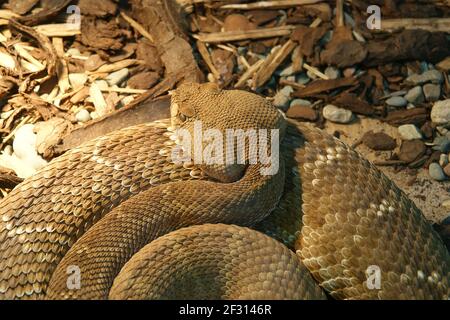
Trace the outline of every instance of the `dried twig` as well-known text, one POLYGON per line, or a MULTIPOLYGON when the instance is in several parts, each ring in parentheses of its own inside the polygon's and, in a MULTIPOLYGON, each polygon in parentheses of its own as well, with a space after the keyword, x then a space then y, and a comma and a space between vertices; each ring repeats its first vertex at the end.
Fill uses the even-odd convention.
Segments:
POLYGON ((324 80, 329 80, 329 77, 323 73, 318 69, 314 67, 309 65, 310 64, 303 63, 303 68, 309 71, 314 74, 320 78, 324 80))
POLYGON ((264 59, 261 59, 256 62, 245 71, 244 73, 236 83, 234 86, 236 88, 241 88, 245 86, 246 81, 252 77, 254 73, 258 71, 258 70, 264 62, 264 59))
POLYGON ((39 45, 43 48, 46 53, 47 57, 47 71, 49 75, 55 75, 56 71, 57 55, 55 49, 49 39, 49 38, 44 35, 37 32, 32 28, 21 24, 13 19, 9 21, 11 27, 21 32, 25 33, 38 41, 39 45))
POLYGON ((154 40, 150 33, 146 31, 146 29, 139 23, 127 15, 122 11, 121 10, 120 14, 125 21, 126 21, 143 36, 149 40, 150 40, 151 43, 154 43, 154 40))
POLYGON ((289 35, 291 31, 295 29, 295 26, 289 25, 285 26, 275 27, 271 28, 257 29, 245 31, 236 31, 218 32, 205 34, 201 34, 193 35, 193 37, 203 42, 212 43, 216 43, 254 39, 268 38, 280 36, 284 36, 289 35))
POLYGON ((435 31, 450 32, 450 18, 426 18, 421 19, 417 18, 404 18, 400 19, 382 19, 381 24, 381 31, 394 31, 400 29, 421 29, 433 32, 435 31))
POLYGON ((206 64, 210 70, 216 80, 220 79, 220 74, 216 67, 215 67, 213 63, 210 55, 208 50, 206 46, 203 42, 199 41, 197 41, 197 46, 198 50, 206 64))
POLYGON ((229 4, 221 6, 220 9, 232 9, 242 10, 265 9, 274 9, 295 6, 313 4, 325 1, 323 0, 279 0, 277 1, 261 1, 252 3, 244 4, 229 4))
POLYGON ((296 47, 296 43, 290 39, 282 46, 277 50, 272 53, 265 59, 263 64, 256 74, 254 80, 253 87, 256 88, 261 86, 269 80, 273 73, 278 67, 292 51, 296 47))
POLYGON ((36 31, 46 36, 51 37, 67 37, 74 36, 80 34, 81 34, 80 25, 81 24, 69 23, 61 23, 59 24, 49 24, 39 25, 33 28, 36 30, 36 31))

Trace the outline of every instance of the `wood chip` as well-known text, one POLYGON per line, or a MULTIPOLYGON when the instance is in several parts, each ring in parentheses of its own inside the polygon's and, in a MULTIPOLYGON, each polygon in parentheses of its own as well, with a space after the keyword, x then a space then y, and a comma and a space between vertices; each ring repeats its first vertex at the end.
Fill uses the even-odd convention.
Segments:
POLYGON ((97 84, 93 83, 90 88, 90 96, 93 102, 96 111, 99 116, 103 116, 109 113, 108 106, 106 102, 100 89, 97 84))
POLYGON ((282 47, 277 50, 273 51, 264 61, 264 62, 255 75, 254 80, 253 87, 254 89, 259 87, 266 83, 271 77, 273 73, 292 51, 296 47, 296 43, 290 39, 284 43, 282 47))
POLYGON ((269 28, 265 28, 243 31, 234 31, 222 32, 203 34, 194 34, 193 37, 203 42, 212 43, 216 43, 238 41, 252 39, 273 38, 271 37, 285 36, 289 35, 296 27, 294 26, 288 25, 284 26, 269 28))
POLYGON ((284 8, 294 6, 306 5, 318 3, 325 0, 279 0, 277 1, 262 1, 245 4, 229 4, 218 7, 221 9, 250 10, 257 9, 271 9, 284 8))

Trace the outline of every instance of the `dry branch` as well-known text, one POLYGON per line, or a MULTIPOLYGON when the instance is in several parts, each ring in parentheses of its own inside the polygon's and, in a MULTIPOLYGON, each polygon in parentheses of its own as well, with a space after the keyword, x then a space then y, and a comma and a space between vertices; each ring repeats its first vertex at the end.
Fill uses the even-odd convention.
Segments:
POLYGON ((210 43, 216 43, 254 39, 270 38, 273 37, 290 35, 291 31, 295 29, 295 26, 287 25, 288 26, 275 27, 271 28, 257 29, 245 31, 237 31, 219 32, 204 34, 198 34, 192 36, 200 41, 210 43))
POLYGON ((284 8, 294 6, 314 4, 325 1, 323 0, 280 0, 278 1, 261 1, 252 3, 244 4, 229 4, 221 6, 220 9, 232 9, 243 10, 264 9, 273 9, 284 8))

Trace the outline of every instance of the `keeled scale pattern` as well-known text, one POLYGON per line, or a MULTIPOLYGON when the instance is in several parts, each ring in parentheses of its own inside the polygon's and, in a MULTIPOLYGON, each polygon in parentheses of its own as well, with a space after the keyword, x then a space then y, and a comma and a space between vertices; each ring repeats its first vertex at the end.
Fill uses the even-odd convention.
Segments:
MULTIPOLYGON (((126 201, 109 213, 84 234, 67 253, 54 272, 48 288, 48 298, 53 299, 106 299, 113 280, 124 264, 140 249, 146 244, 167 233, 186 226, 209 223, 224 223, 250 226, 268 216, 277 204, 282 193, 284 184, 284 167, 275 176, 260 176, 260 165, 251 165, 242 179, 235 183, 223 183, 207 181, 191 181, 175 182, 154 187, 135 196, 126 201), (75 265, 81 269, 81 288, 77 290, 67 289, 67 267, 75 265)), ((204 248, 206 253, 210 248, 204 248)))
POLYGON ((294 254, 279 242, 263 234, 244 227, 220 224, 205 224, 177 230, 159 238, 146 246, 130 259, 116 278, 109 297, 113 299, 326 299, 325 294, 317 286, 309 273, 294 254))
POLYGON ((203 172, 190 165, 174 165, 171 161, 170 149, 175 143, 169 139, 170 132, 166 131, 170 123, 166 121, 135 126, 106 135, 68 152, 55 160, 32 177, 25 181, 0 202, 0 297, 4 299, 25 298, 42 298, 51 275, 57 264, 74 242, 95 222, 114 207, 131 196, 150 187, 169 181, 184 180, 202 178, 203 172))
POLYGON ((299 164, 301 176, 303 207, 303 228, 296 244, 299 256, 321 286, 337 299, 448 299, 450 295, 450 256, 442 241, 411 200, 373 165, 343 143, 316 129, 309 129, 305 126, 300 127, 307 141, 305 147, 299 150, 296 158, 299 164), (381 272, 381 286, 380 290, 368 288, 366 271, 369 266, 378 266, 381 272))

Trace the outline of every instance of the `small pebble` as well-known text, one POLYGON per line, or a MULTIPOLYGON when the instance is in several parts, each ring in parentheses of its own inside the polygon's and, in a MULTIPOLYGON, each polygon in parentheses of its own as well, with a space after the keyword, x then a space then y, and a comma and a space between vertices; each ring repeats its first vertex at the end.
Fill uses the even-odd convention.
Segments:
POLYGON ((89 112, 85 109, 81 109, 76 113, 75 117, 78 122, 84 123, 89 121, 90 119, 91 121, 91 116, 89 112))
POLYGON ((351 27, 353 28, 351 29, 355 28, 356 23, 355 22, 352 16, 351 17, 348 13, 344 12, 344 18, 345 24, 351 27))
POLYGON ((447 154, 441 154, 439 160, 439 165, 444 168, 445 168, 449 162, 449 158, 447 154))
POLYGON ((330 66, 325 69, 324 74, 328 76, 331 79, 336 79, 340 77, 340 70, 332 66, 330 66))
POLYGON ((324 118, 333 122, 345 124, 351 122, 353 119, 353 113, 349 110, 341 108, 339 108, 335 106, 330 104, 331 105, 326 105, 323 109, 323 114, 324 118))
POLYGON ((68 77, 69 77, 69 81, 72 88, 76 90, 76 89, 80 88, 87 82, 88 78, 88 76, 84 73, 70 73, 68 77))
POLYGON ((293 88, 290 86, 285 86, 279 91, 278 91, 274 97, 273 103, 275 107, 281 108, 286 107, 290 99, 290 95, 293 91, 293 88))
POLYGON ((409 102, 415 104, 419 104, 423 102, 424 100, 424 96, 423 91, 421 86, 416 86, 408 91, 404 98, 409 102))
POLYGON ((446 153, 450 151, 450 141, 446 136, 446 140, 440 145, 440 149, 439 150, 444 153, 446 153))
POLYGON ((311 106, 312 103, 310 101, 303 99, 295 99, 291 101, 290 105, 291 107, 295 105, 307 106, 311 106))
POLYGON ((443 171, 444 169, 444 173, 448 176, 446 177, 450 177, 450 164, 448 164, 444 167, 443 171))
POLYGON ((127 79, 129 74, 129 70, 128 68, 124 68, 120 70, 119 70, 108 75, 105 80, 107 81, 109 85, 113 86, 114 85, 119 85, 127 79))
POLYGON ((400 147, 400 150, 398 155, 399 159, 408 163, 412 162, 418 159, 423 156, 426 152, 426 147, 422 140, 406 140, 404 141, 403 141, 400 147))
POLYGON ((398 127, 398 130, 400 135, 403 140, 408 140, 421 139, 423 138, 421 133, 419 129, 414 125, 410 124, 406 124, 408 125, 402 125, 398 127))
POLYGON ((98 118, 99 116, 97 112, 95 111, 94 111, 90 113, 91 118, 94 119, 98 118))
POLYGON ((416 106, 414 104, 410 103, 408 103, 406 107, 406 109, 414 109, 416 106))
POLYGON ((395 107, 404 107, 407 105, 408 101, 404 98, 400 96, 394 96, 396 97, 392 97, 386 100, 387 105, 395 107))
POLYGON ((294 72, 292 65, 291 65, 287 67, 280 72, 280 76, 289 76, 295 73, 294 72))
POLYGON ((442 168, 438 163, 434 162, 435 163, 431 163, 429 167, 429 174, 431 178, 437 181, 442 181, 446 180, 446 176, 442 168))
POLYGON ((407 76, 406 82, 411 83, 415 85, 418 85, 430 82, 435 83, 442 83, 443 81, 443 76, 440 71, 436 70, 428 70, 430 71, 426 71, 419 75, 420 74, 414 74, 408 77, 407 76))
POLYGON ((425 84, 423 88, 423 90, 425 97, 427 101, 433 102, 438 100, 441 94, 441 88, 439 84, 425 84))
POLYGON ((403 90, 398 90, 400 91, 396 91, 389 94, 385 96, 386 98, 400 96, 404 96, 409 91, 403 90))
POLYGON ((302 72, 304 73, 300 73, 296 78, 296 82, 299 84, 303 84, 304 85, 310 82, 311 80, 306 73, 302 72))
POLYGON ((431 119, 433 123, 447 125, 450 123, 450 99, 445 99, 447 100, 443 100, 435 102, 432 108, 431 115, 431 119))

